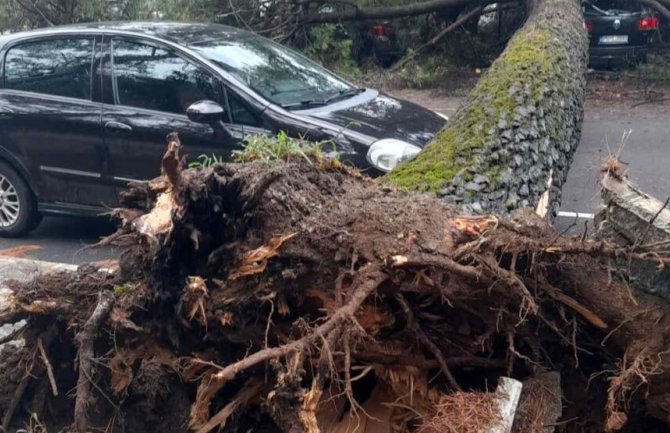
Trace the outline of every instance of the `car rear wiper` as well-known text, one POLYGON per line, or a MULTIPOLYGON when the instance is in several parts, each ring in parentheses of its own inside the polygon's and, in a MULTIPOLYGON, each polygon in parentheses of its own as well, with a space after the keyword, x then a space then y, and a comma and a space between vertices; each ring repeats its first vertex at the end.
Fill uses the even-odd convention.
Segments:
POLYGON ((597 12, 601 14, 606 16, 610 15, 610 12, 602 9, 597 6, 593 3, 589 1, 585 1, 584 3, 592 8, 594 12, 597 12))
POLYGON ((347 89, 343 89, 336 94, 324 100, 327 105, 328 104, 337 100, 344 99, 355 96, 365 91, 365 88, 351 88, 347 89))

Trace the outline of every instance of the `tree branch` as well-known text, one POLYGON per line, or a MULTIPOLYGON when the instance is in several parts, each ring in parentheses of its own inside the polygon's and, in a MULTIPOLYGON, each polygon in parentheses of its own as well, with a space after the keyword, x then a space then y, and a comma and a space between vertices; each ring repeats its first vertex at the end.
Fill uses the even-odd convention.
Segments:
POLYGON ((660 2, 656 0, 640 0, 640 4, 641 3, 650 7, 655 10, 659 13, 665 18, 669 21, 670 21, 670 11, 665 5, 660 2))
POLYGON ((467 21, 482 11, 483 7, 477 7, 472 10, 449 25, 429 41, 419 47, 410 54, 399 61, 393 66, 392 71, 396 71, 408 62, 417 56, 427 48, 436 44, 445 35, 458 28, 467 21))
POLYGON ((17 0, 17 3, 25 10, 32 13, 40 16, 50 26, 55 26, 53 19, 46 16, 46 15, 39 7, 36 2, 33 2, 32 7, 27 5, 20 0, 17 0))
POLYGON ((428 1, 413 3, 397 6, 390 6, 359 8, 352 8, 347 10, 327 13, 314 13, 307 16, 304 22, 305 24, 314 23, 333 23, 347 21, 373 19, 387 19, 414 16, 430 13, 444 8, 459 7, 467 4, 480 5, 484 5, 495 2, 495 0, 428 0, 428 1))

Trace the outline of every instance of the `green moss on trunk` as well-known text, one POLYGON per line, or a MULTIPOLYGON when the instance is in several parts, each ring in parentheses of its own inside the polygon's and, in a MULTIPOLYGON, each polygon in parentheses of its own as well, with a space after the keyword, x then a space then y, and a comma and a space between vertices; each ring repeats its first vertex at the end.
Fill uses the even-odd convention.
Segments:
MULTIPOLYGON (((509 42, 507 48, 484 75, 448 125, 414 160, 395 169, 384 178, 385 182, 404 188, 425 191, 440 191, 457 177, 459 183, 468 182, 476 174, 486 175, 490 181, 487 187, 464 198, 466 202, 476 200, 483 194, 489 194, 501 186, 500 172, 510 166, 515 155, 528 156, 524 152, 537 148, 539 153, 538 160, 545 158, 565 140, 573 142, 578 137, 581 126, 586 60, 586 37, 578 2, 574 0, 541 0, 526 23, 509 42)), ((561 151, 566 154, 562 161, 570 160, 574 145, 561 151)), ((550 164, 540 168, 544 173, 558 163, 549 155, 550 164)))

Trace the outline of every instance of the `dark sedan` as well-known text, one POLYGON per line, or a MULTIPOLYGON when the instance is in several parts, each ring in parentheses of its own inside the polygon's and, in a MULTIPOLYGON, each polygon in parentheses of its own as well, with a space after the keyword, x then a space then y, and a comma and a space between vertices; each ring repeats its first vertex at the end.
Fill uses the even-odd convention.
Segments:
POLYGON ((590 65, 596 67, 606 67, 643 61, 648 50, 657 40, 659 25, 659 20, 652 10, 635 1, 627 0, 592 0, 584 3, 585 24, 589 33, 590 43, 590 65))
POLYGON ((178 132, 186 152, 192 156, 215 154, 226 159, 251 134, 275 134, 281 131, 315 141, 332 140, 341 158, 374 173, 387 171, 415 154, 446 124, 444 116, 373 90, 358 88, 293 51, 251 33, 220 25, 176 23, 97 23, 18 33, 0 38, 0 56, 3 72, 0 93, 0 235, 17 236, 37 227, 43 214, 97 214, 116 203, 117 193, 131 181, 152 178, 159 174, 158 163, 163 152, 167 132, 178 132))

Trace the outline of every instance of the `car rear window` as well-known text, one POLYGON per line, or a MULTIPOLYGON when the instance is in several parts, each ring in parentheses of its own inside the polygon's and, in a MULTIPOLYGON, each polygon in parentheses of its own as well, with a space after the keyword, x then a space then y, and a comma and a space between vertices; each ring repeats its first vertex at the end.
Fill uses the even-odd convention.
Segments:
POLYGON ((584 3, 588 10, 595 11, 601 10, 602 11, 615 11, 638 12, 643 9, 639 2, 631 0, 589 0, 584 3))
POLYGON ((24 43, 10 48, 5 57, 4 70, 4 88, 87 100, 91 100, 91 67, 93 59, 94 39, 86 37, 81 38, 51 39, 24 43))

